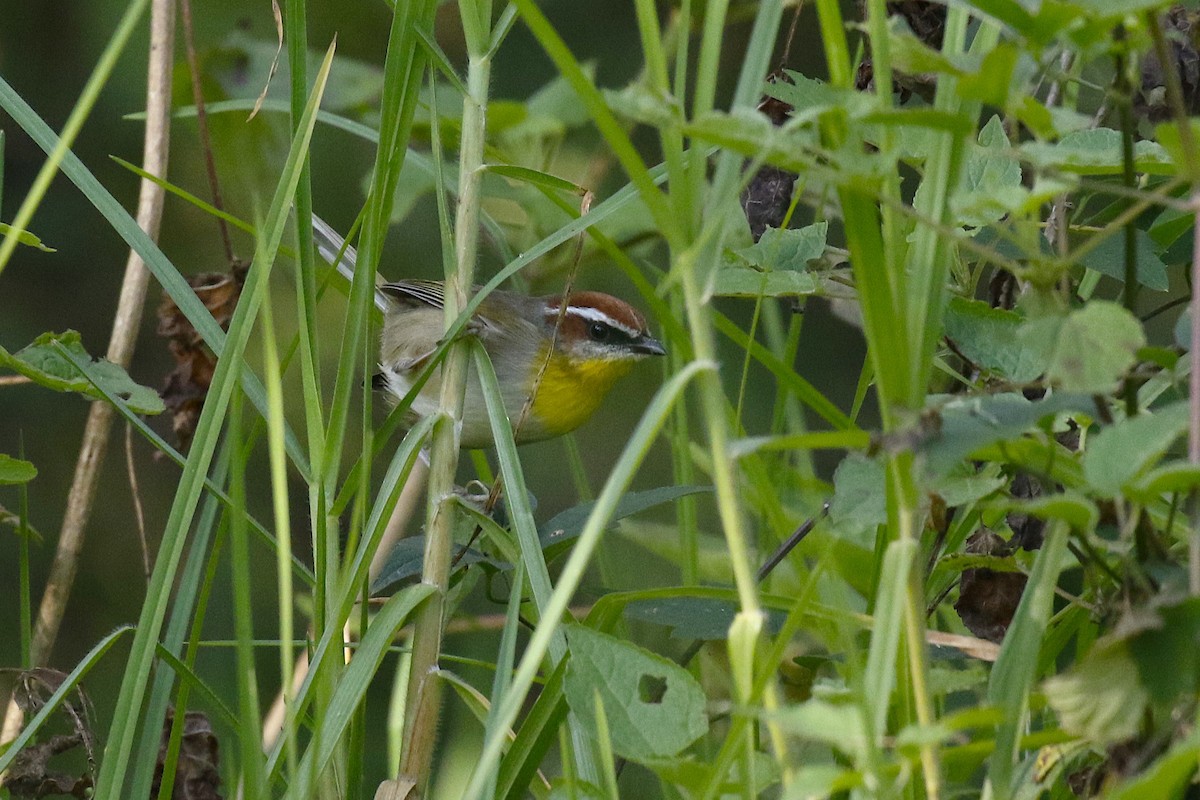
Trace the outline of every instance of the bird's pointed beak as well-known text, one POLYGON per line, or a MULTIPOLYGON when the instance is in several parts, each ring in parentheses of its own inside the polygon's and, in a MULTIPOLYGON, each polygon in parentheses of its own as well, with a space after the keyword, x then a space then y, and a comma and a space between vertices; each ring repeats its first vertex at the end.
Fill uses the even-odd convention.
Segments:
POLYGON ((666 354, 664 346, 657 340, 649 336, 642 336, 633 343, 631 347, 632 351, 641 355, 651 355, 662 356, 666 354))

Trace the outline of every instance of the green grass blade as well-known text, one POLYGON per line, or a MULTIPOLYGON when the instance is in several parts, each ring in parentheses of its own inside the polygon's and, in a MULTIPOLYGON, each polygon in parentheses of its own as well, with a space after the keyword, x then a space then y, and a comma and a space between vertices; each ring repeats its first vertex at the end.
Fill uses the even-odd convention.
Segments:
POLYGON ((0 773, 4 773, 12 764, 14 760, 33 739, 48 719, 59 707, 67 697, 120 637, 133 629, 132 626, 122 626, 112 632, 99 641, 65 678, 41 708, 0 755, 0 773))
MULTIPOLYGON (((614 467, 564 568, 558 583, 526 649, 509 689, 503 698, 493 698, 493 714, 499 716, 492 731, 503 732, 511 728, 541 663, 558 631, 561 620, 620 498, 624 493, 658 433, 687 385, 696 376, 716 369, 716 365, 708 362, 693 362, 661 387, 647 408, 614 467)), ((465 796, 477 797, 499 757, 504 740, 499 732, 486 740, 465 796)))
POLYGON ((334 53, 331 46, 316 81, 300 134, 294 138, 267 219, 267 223, 241 297, 232 319, 226 346, 218 363, 187 462, 171 510, 140 618, 97 780, 95 796, 101 800, 116 800, 122 796, 142 702, 179 561, 204 483, 204 477, 213 458, 235 381, 243 367, 243 356, 261 302, 267 288, 267 279, 285 228, 289 208, 315 121, 315 114, 334 53))
POLYGON ((374 617, 369 628, 357 647, 348 667, 341 674, 316 738, 305 751, 297 772, 297 778, 284 796, 290 800, 302 800, 313 795, 314 789, 311 777, 324 769, 359 705, 363 702, 366 692, 397 632, 416 608, 433 593, 434 587, 419 584, 407 588, 389 599, 374 617))
POLYGON ((18 234, 27 227, 90 113, 148 5, 150 0, 132 0, 109 41, 53 147, 48 152, 48 158, 36 177, 0 245, 0 274, 18 245, 18 234))

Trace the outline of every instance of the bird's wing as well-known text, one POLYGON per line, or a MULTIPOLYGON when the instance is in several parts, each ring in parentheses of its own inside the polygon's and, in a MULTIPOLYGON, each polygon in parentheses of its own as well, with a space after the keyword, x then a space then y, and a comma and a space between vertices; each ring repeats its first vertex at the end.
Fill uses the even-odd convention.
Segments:
MULTIPOLYGON (((356 248, 346 243, 345 239, 320 217, 313 213, 312 220, 314 241, 319 255, 330 264, 335 266, 347 281, 352 281, 357 258, 356 248)), ((388 301, 377 286, 374 295, 375 305, 382 311, 387 311, 388 301)))
POLYGON ((394 300, 409 304, 416 303, 440 309, 444 307, 444 286, 441 282, 429 280, 409 279, 383 284, 379 290, 394 300))

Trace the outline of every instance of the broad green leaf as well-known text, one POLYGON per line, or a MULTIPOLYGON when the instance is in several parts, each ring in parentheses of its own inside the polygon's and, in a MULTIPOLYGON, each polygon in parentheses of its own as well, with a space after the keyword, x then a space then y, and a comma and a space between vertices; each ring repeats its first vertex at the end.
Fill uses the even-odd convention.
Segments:
POLYGON ((1173 462, 1156 467, 1137 479, 1125 485, 1124 489, 1126 496, 1144 503, 1148 503, 1168 493, 1188 493, 1200 486, 1200 466, 1189 462, 1173 462))
POLYGON ((983 227, 998 221, 1011 212, 1023 207, 1027 193, 1023 188, 1020 163, 1016 158, 1000 118, 994 115, 979 133, 978 144, 971 149, 967 162, 966 182, 962 192, 955 195, 953 204, 961 223, 975 227, 983 227))
POLYGON ((812 741, 821 742, 835 748, 856 761, 863 759, 868 751, 868 734, 862 710, 855 705, 838 705, 821 699, 813 698, 772 715, 773 719, 787 732, 812 741))
POLYGON ((7 485, 27 483, 37 476, 38 472, 35 466, 30 462, 15 458, 6 454, 0 453, 0 485, 7 485))
MULTIPOLYGON (((798 767, 792 774, 787 790, 783 796, 783 800, 808 800, 815 797, 837 796, 864 785, 864 774, 859 770, 840 767, 832 764, 806 764, 798 767)), ((731 787, 732 794, 738 787, 731 787)))
MULTIPOLYGON (((425 540, 424 534, 402 538, 393 548, 379 574, 371 584, 370 591, 373 596, 388 594, 402 582, 422 574, 425 540)), ((456 569, 479 563, 484 563, 497 569, 510 570, 512 565, 495 559, 482 552, 473 548, 465 548, 461 545, 455 545, 452 557, 455 561, 456 569)))
POLYGON ((1136 361, 1138 350, 1147 343, 1140 321, 1123 307, 1110 301, 1094 300, 1068 314, 1026 321, 1017 337, 1025 346, 1035 350, 1041 348, 1048 358, 1047 377, 1060 391, 1094 394, 1104 394, 1114 391, 1124 375, 1136 361))
POLYGON ((867 94, 835 88, 824 82, 791 70, 784 70, 788 80, 770 81, 763 86, 765 94, 792 106, 790 120, 815 120, 823 113, 835 109, 843 111, 852 118, 862 115, 877 107, 875 100, 867 94))
MULTIPOLYGON (((670 638, 685 640, 721 641, 726 639, 731 625, 738 610, 736 602, 707 597, 676 596, 672 597, 657 597, 632 601, 625 606, 624 613, 628 618, 670 627, 670 638)), ((770 609, 763 629, 773 635, 781 629, 786 619, 786 614, 770 609)))
MULTIPOLYGON (((239 29, 234 29, 215 52, 206 60, 206 74, 218 82, 228 98, 254 98, 263 90, 277 52, 278 41, 258 37, 239 29)), ((377 107, 383 90, 383 72, 377 65, 339 55, 334 60, 322 105, 325 110, 337 112, 358 111, 377 107)), ((306 54, 306 68, 309 75, 315 74, 321 68, 324 52, 310 49, 306 54)), ((266 86, 268 98, 287 98, 287 80, 276 80, 266 86)), ((289 71, 287 50, 279 55, 277 75, 287 75, 289 71)))
POLYGON ((986 302, 958 297, 953 297, 950 302, 945 317, 945 333, 958 349, 977 366, 996 373, 1016 383, 1024 383, 1034 380, 1046 370, 1045 354, 1023 344, 1018 335, 1023 319, 1015 312, 990 307, 986 302))
POLYGON ((828 223, 823 221, 798 229, 781 229, 768 227, 758 242, 752 246, 737 251, 737 255, 743 258, 749 265, 766 270, 788 270, 803 271, 808 268, 808 261, 821 257, 825 251, 828 223))
POLYGON ((1094 491, 1103 496, 1112 497, 1165 453, 1174 441, 1187 430, 1188 420, 1187 402, 1182 401, 1152 413, 1146 412, 1107 427, 1090 437, 1082 458, 1085 478, 1094 491))
POLYGON ((806 296, 821 293, 823 283, 811 273, 788 270, 773 272, 764 272, 748 267, 727 267, 719 268, 716 274, 712 293, 717 296, 726 296, 751 298, 756 297, 806 296))
MULTIPOLYGON (((1138 283, 1156 291, 1167 291, 1169 287, 1166 265, 1159 256, 1160 249, 1147 232, 1139 229, 1136 232, 1136 274, 1138 283)), ((1125 276, 1125 250, 1124 235, 1116 234, 1105 238, 1081 259, 1080 263, 1085 267, 1122 282, 1125 276)))
POLYGON ((677 125, 683 121, 683 115, 674 97, 655 93, 644 84, 635 82, 618 91, 603 90, 604 99, 613 112, 632 121, 660 128, 665 128, 677 125))
POLYGON ((933 483, 928 489, 940 496, 948 507, 956 507, 977 501, 1003 488, 1008 482, 1008 478, 1000 474, 999 464, 987 463, 977 471, 973 467, 965 466, 952 472, 933 483))
POLYGON ((1135 735, 1140 729, 1144 710, 1149 702, 1149 695, 1138 676, 1137 666, 1124 641, 1102 641, 1096 643, 1085 657, 1066 672, 1048 679, 1042 686, 1048 702, 1058 715, 1062 728, 1101 744, 1115 743, 1135 735))
MULTIPOLYGON (((1056 144, 1035 141, 1022 144, 1019 148, 1023 157, 1037 167, 1054 168, 1085 175, 1120 174, 1123 170, 1121 135, 1119 131, 1106 128, 1099 128, 1067 134, 1056 144)), ((1167 175, 1175 169, 1165 149, 1157 143, 1143 140, 1135 143, 1134 156, 1136 171, 1167 175)))
MULTIPOLYGON (((676 500, 686 496, 711 492, 713 488, 706 486, 665 486, 654 489, 627 493, 622 496, 611 519, 613 523, 624 518, 676 500)), ((571 540, 578 536, 596 504, 589 502, 572 507, 561 512, 539 527, 543 547, 571 540)))
POLYGON ((1014 81, 1014 74, 1022 64, 1021 52, 1013 42, 1001 42, 985 54, 978 69, 964 75, 959 79, 957 93, 963 98, 976 100, 986 105, 999 108, 1007 108, 1010 103, 1010 94, 1015 86, 1019 86, 1022 76, 1018 73, 1014 81))
MULTIPOLYGON (((33 247, 43 252, 50 253, 56 252, 56 249, 46 246, 39 237, 26 230, 16 231, 15 237, 18 243, 24 245, 33 247)), ((6 236, 13 230, 10 225, 4 223, 0 223, 0 237, 6 236)))
POLYGON ((1128 613, 1118 626, 1114 635, 1121 636, 1127 641, 1130 654, 1137 665, 1139 675, 1152 701, 1164 708, 1171 708, 1179 698, 1194 696, 1200 679, 1200 650, 1197 646, 1200 638, 1200 598, 1193 597, 1177 601, 1165 601, 1144 609, 1137 609, 1128 613), (1170 665, 1170 669, 1163 669, 1163 665, 1170 665))
MULTIPOLYGON (((1178 122, 1173 119, 1157 126, 1155 130, 1155 139, 1163 146, 1179 169, 1183 171, 1190 169, 1191 158, 1186 155, 1181 140, 1180 130, 1178 122)), ((1200 120, 1193 118, 1188 121, 1191 131, 1192 140, 1196 141, 1200 136, 1200 120)), ((1192 214, 1188 214, 1189 220, 1192 214)))
POLYGON ((1086 533, 1093 531, 1100 518, 1100 511, 1092 501, 1078 494, 1067 492, 1025 500, 1016 500, 1005 506, 1018 513, 1029 514, 1046 520, 1059 519, 1067 523, 1073 530, 1086 533))
POLYGON ((885 468, 881 462, 853 452, 842 460, 834 474, 834 494, 830 507, 830 516, 835 525, 856 530, 871 530, 887 521, 885 468))
POLYGON ((1043 400, 1032 402, 1017 394, 1005 394, 954 399, 932 407, 926 414, 937 414, 936 431, 919 444, 918 451, 924 452, 929 470, 936 475, 945 473, 977 451, 994 443, 1017 438, 1039 423, 1060 413, 1094 410, 1094 402, 1090 396, 1057 393, 1043 400))
POLYGON ((569 625, 566 630, 571 653, 564 685, 565 695, 572 711, 587 721, 595 721, 595 697, 599 696, 606 717, 614 751, 631 760, 642 762, 673 757, 707 731, 705 695, 698 682, 688 672, 669 660, 617 638, 580 625, 569 625))
POLYGON ((142 414, 158 414, 164 410, 163 402, 155 390, 135 383, 121 367, 106 360, 93 360, 83 347, 79 333, 69 330, 61 334, 45 333, 25 348, 13 354, 0 346, 0 367, 7 367, 29 378, 40 385, 59 391, 77 392, 96 399, 103 398, 92 383, 104 386, 107 391, 120 398, 135 411, 142 414), (56 348, 60 345, 70 351, 79 363, 87 364, 86 375, 81 375, 79 369, 56 348))

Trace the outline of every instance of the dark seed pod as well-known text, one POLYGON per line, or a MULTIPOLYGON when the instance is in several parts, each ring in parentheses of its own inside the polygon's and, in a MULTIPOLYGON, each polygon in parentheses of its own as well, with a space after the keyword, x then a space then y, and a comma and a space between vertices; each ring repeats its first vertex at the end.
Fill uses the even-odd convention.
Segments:
MULTIPOLYGON (((757 243, 768 227, 782 227, 791 203, 794 184, 798 176, 794 173, 766 164, 759 169, 740 195, 741 205, 750 227, 753 241, 757 243)), ((764 96, 757 107, 778 127, 788 119, 793 107, 774 97, 764 96)), ((767 79, 772 82, 780 80, 790 82, 784 73, 774 73, 767 79)))

